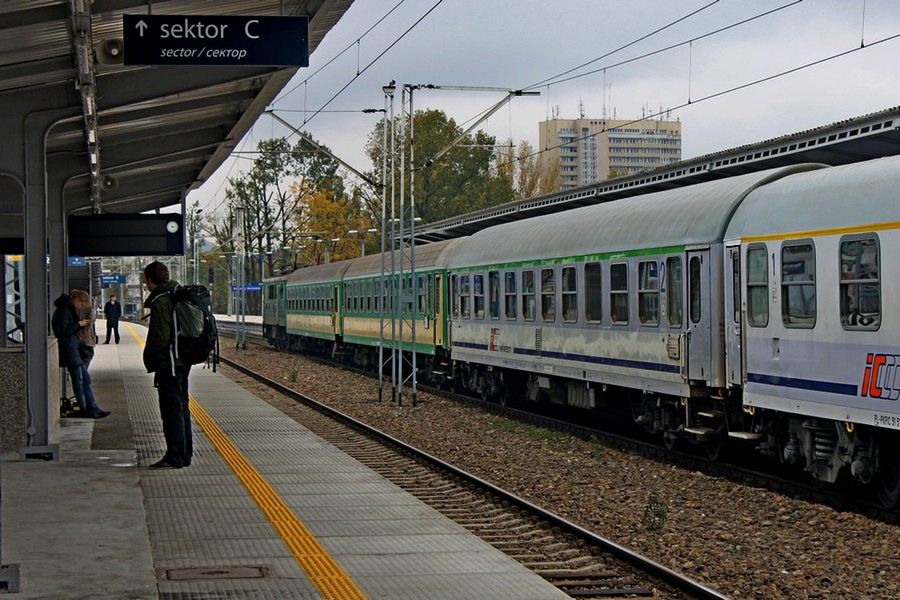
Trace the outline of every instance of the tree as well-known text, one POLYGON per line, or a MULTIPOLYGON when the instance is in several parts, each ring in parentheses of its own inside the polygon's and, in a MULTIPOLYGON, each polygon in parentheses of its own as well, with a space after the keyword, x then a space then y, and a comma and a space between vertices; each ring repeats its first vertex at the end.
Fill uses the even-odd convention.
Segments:
MULTIPOLYGON (((496 138, 481 131, 466 136, 441 158, 432 163, 428 162, 462 134, 462 129, 441 110, 416 111, 413 121, 414 125, 415 153, 413 162, 415 189, 416 215, 427 223, 436 221, 513 200, 514 194, 510 182, 499 179, 491 168, 496 138)), ((366 150, 374 166, 375 180, 381 180, 383 127, 379 122, 369 135, 366 150)), ((397 153, 400 149, 400 116, 394 122, 397 153)), ((400 182, 399 175, 400 159, 398 154, 395 158, 395 185, 399 188, 400 182)), ((409 164, 407 164, 406 190, 409 190, 409 164)), ((390 186, 386 192, 390 197, 390 186)))
POLYGON ((525 140, 521 141, 517 149, 513 147, 512 140, 508 140, 510 145, 502 147, 498 152, 497 163, 498 176, 506 178, 513 182, 513 187, 518 198, 525 199, 557 191, 560 185, 559 178, 559 157, 547 157, 541 153, 536 153, 530 143, 525 140))

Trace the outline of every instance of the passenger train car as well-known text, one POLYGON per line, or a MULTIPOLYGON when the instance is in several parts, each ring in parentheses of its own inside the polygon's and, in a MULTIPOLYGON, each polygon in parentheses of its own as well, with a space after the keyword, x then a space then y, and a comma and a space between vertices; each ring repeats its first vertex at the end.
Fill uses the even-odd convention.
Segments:
MULTIPOLYGON (((817 164, 794 165, 620 200, 491 227, 466 238, 419 247, 416 273, 422 297, 404 302, 405 320, 414 313, 424 343, 414 347, 404 338, 404 349, 421 353, 423 375, 502 402, 510 395, 587 409, 627 405, 636 422, 671 446, 681 439, 705 445, 713 457, 726 439, 781 460, 803 466, 815 479, 832 483, 844 472, 863 483, 873 483, 884 505, 894 505, 900 497, 900 400, 900 324, 882 309, 900 306, 896 256, 900 255, 900 157, 836 167, 817 164)), ((295 348, 323 339, 357 363, 369 366, 378 343, 380 256, 300 270, 266 283, 265 334, 275 346, 295 348), (332 325, 321 338, 304 305, 284 300, 315 286, 325 286, 326 303, 313 305, 332 325)))

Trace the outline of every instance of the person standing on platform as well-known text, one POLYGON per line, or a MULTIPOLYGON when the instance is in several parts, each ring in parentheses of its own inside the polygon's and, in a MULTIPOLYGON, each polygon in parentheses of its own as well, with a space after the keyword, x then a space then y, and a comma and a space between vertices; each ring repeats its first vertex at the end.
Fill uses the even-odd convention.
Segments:
MULTIPOLYGON (((51 323, 52 329, 58 340, 59 365, 67 369, 71 379, 74 394, 80 408, 81 416, 88 418, 103 418, 111 414, 99 408, 94 397, 89 373, 81 349, 80 333, 83 328, 92 326, 92 322, 88 319, 79 317, 75 304, 69 295, 61 294, 54 302, 55 310, 52 316, 51 323)), ((90 348, 91 356, 94 348, 90 348)))
POLYGON ((115 335, 115 343, 119 345, 120 337, 118 327, 118 322, 122 314, 121 304, 117 302, 117 294, 112 294, 109 300, 104 306, 104 316, 106 320, 106 339, 104 344, 109 344, 112 331, 115 335))
POLYGON ((144 302, 144 308, 150 310, 150 317, 147 338, 143 353, 143 362, 148 372, 154 373, 154 385, 158 392, 160 412, 167 449, 165 455, 150 467, 156 469, 188 467, 191 463, 192 453, 192 439, 188 395, 188 383, 190 366, 174 356, 174 293, 179 284, 170 280, 169 270, 162 262, 154 261, 144 268, 144 281, 150 293, 144 302))

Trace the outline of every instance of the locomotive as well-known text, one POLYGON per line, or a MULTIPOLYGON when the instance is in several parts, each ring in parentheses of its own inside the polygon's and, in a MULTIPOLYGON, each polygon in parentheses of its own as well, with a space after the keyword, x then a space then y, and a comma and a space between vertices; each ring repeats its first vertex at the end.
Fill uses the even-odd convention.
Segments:
POLYGON ((833 483, 842 475, 874 488, 883 506, 894 506, 900 498, 900 325, 883 308, 900 306, 900 282, 889 274, 900 251, 900 157, 891 157, 835 167, 813 163, 788 166, 632 197, 485 228, 471 236, 416 247, 415 273, 392 278, 377 255, 302 269, 265 281, 264 334, 272 345, 284 349, 339 353, 362 368, 377 365, 380 340, 416 354, 420 377, 503 402, 510 396, 591 410, 612 406, 629 409, 636 423, 671 446, 682 440, 703 445, 713 459, 725 443, 739 444, 806 470, 815 480, 833 483), (390 321, 396 313, 406 326, 390 321))

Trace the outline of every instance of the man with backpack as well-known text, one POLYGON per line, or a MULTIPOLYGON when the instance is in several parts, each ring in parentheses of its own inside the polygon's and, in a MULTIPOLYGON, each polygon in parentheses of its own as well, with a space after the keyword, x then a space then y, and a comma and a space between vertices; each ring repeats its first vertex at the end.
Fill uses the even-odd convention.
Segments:
POLYGON ((144 303, 145 308, 151 310, 146 342, 143 353, 143 362, 148 372, 154 373, 154 386, 158 391, 160 411, 167 450, 162 459, 150 466, 155 469, 180 468, 190 466, 192 456, 192 439, 188 395, 188 382, 191 363, 175 354, 176 329, 175 296, 179 284, 170 280, 169 271, 163 263, 154 261, 144 268, 144 279, 150 293, 144 303))

